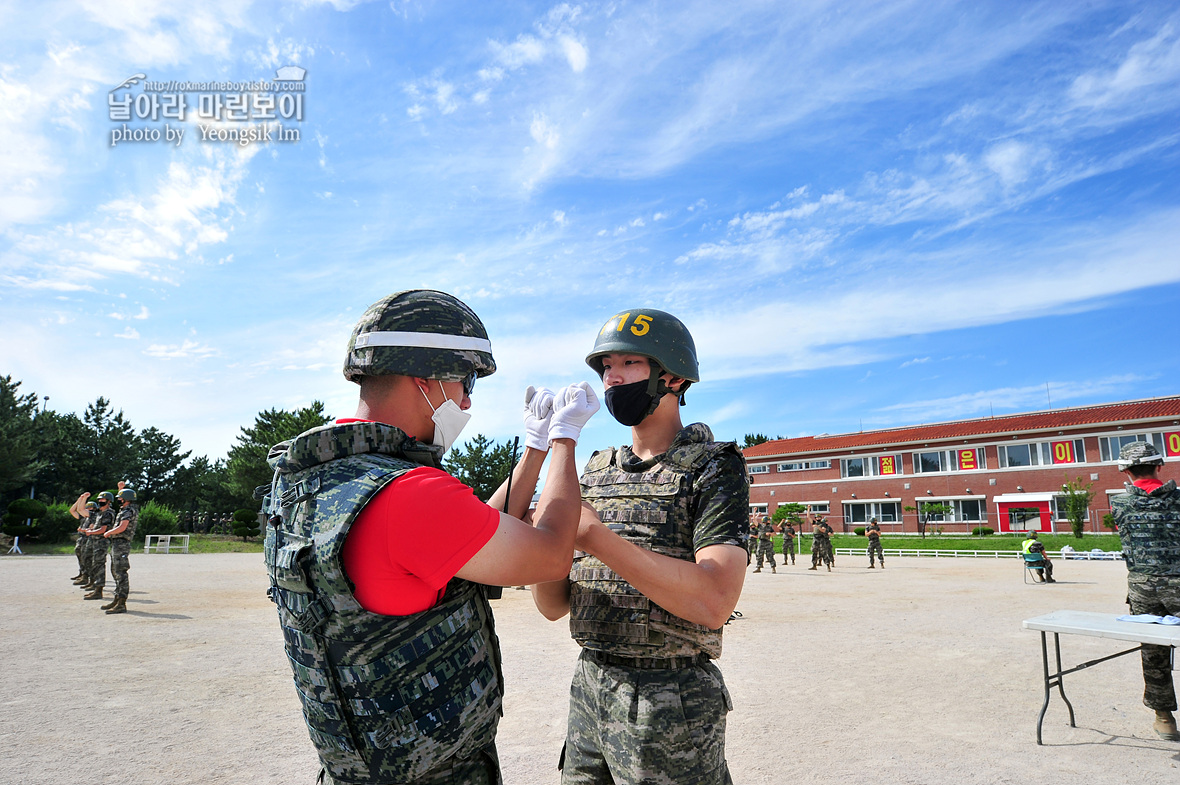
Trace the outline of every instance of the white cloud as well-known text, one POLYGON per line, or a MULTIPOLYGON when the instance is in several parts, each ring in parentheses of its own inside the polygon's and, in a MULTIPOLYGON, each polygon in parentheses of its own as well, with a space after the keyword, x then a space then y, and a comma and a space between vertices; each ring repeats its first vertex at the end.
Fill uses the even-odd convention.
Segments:
POLYGON ((584 71, 587 65, 588 59, 588 52, 584 45, 574 39, 567 36, 561 36, 558 40, 571 69, 576 73, 580 73, 584 71))
POLYGON ((535 114, 530 125, 530 135, 534 141, 542 145, 547 149, 552 150, 556 147, 560 139, 560 134, 558 130, 549 120, 544 114, 535 114))
POLYGON ((552 219, 554 223, 560 226, 565 226, 567 222, 566 216, 564 212, 559 210, 555 210, 552 215, 552 219))
POLYGON ((128 326, 122 333, 116 333, 113 337, 117 338, 135 340, 139 339, 140 335, 134 328, 128 326))
POLYGON ((546 45, 540 40, 533 36, 526 34, 521 34, 512 44, 502 44, 496 40, 489 41, 489 46, 497 62, 504 68, 508 70, 515 70, 541 61, 546 53, 546 45))
POLYGON ((929 362, 931 358, 928 355, 927 357, 915 358, 904 362, 898 367, 904 368, 919 364, 923 364, 929 362))
POLYGON ((164 359, 189 358, 206 358, 220 354, 217 349, 203 345, 195 341, 186 340, 179 344, 151 344, 144 350, 144 354, 153 357, 164 359))

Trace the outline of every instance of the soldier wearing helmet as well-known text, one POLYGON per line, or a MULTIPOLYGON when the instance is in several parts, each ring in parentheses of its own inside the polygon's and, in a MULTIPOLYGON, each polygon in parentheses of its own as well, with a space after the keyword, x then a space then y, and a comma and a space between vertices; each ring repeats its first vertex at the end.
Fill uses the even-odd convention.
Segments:
POLYGON ((76 585, 82 585, 87 581, 89 573, 88 563, 89 555, 89 539, 85 535, 85 530, 98 516, 98 505, 94 502, 88 500, 90 495, 88 492, 80 495, 68 511, 70 515, 80 522, 76 530, 79 535, 75 545, 75 553, 79 568, 78 574, 70 579, 76 585))
POLYGON ((553 621, 569 613, 571 634, 583 648, 572 683, 566 741, 562 761, 562 783, 659 782, 730 783, 724 752, 725 722, 731 703, 720 672, 712 661, 721 654, 722 628, 736 605, 748 563, 748 481, 742 456, 733 442, 716 442, 705 423, 682 425, 680 413, 688 386, 700 380, 694 343, 687 327, 672 315, 655 309, 637 308, 619 312, 604 324, 586 361, 602 377, 607 407, 616 420, 630 428, 631 445, 597 452, 588 460, 581 484, 586 507, 577 542, 579 550, 567 579, 533 587, 534 599, 541 613, 553 621))
MULTIPOLYGON (((115 525, 115 513, 113 509, 114 495, 109 492, 101 492, 96 496, 97 515, 90 517, 87 526, 82 532, 87 538, 87 551, 88 575, 78 584, 89 592, 84 596, 84 600, 101 600, 106 576, 106 559, 110 542, 103 536, 115 525)), ((79 500, 84 502, 90 494, 86 493, 81 496, 79 500)))
POLYGON ((276 473, 263 508, 268 514, 265 554, 271 587, 308 730, 320 758, 324 783, 501 782, 495 740, 503 690, 499 652, 486 585, 516 585, 556 579, 569 571, 580 511, 574 449, 582 427, 599 405, 588 384, 553 391, 529 387, 525 395, 526 448, 512 475, 511 496, 503 485, 486 503, 442 469, 441 459, 465 425, 477 380, 497 370, 484 324, 466 304, 443 291, 415 290, 393 294, 370 306, 353 330, 344 365, 344 377, 360 386, 357 413, 273 447, 269 460, 276 473), (532 524, 523 522, 549 450, 554 455, 532 524))
POLYGON ((120 505, 120 509, 116 517, 114 526, 102 536, 110 540, 111 556, 111 571, 115 586, 114 598, 111 602, 100 607, 108 614, 117 614, 126 613, 126 603, 129 593, 129 557, 132 539, 137 528, 138 516, 137 494, 134 489, 127 488, 125 482, 119 481, 117 495, 120 505))
MULTIPOLYGON (((1117 465, 1127 478, 1124 494, 1111 496, 1111 507, 1122 543, 1124 559, 1128 569, 1128 601, 1132 614, 1144 614, 1180 616, 1180 493, 1174 480, 1163 481, 1158 477, 1165 459, 1150 442, 1137 441, 1122 447, 1117 465)), ((1180 742, 1180 734, 1173 713, 1178 707, 1172 675, 1169 647, 1142 644, 1141 656, 1145 687, 1143 703, 1157 713, 1153 726, 1159 737, 1180 742)))

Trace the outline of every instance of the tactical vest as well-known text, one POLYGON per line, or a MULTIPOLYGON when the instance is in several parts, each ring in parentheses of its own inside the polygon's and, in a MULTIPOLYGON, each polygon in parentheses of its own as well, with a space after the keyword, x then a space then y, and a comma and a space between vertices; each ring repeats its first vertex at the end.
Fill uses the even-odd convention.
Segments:
POLYGON ((1124 560, 1131 573, 1160 576, 1180 576, 1180 493, 1174 480, 1169 481, 1149 494, 1131 483, 1125 483, 1127 493, 1112 496, 1110 502, 1122 543, 1124 560))
POLYGON ((106 528, 108 531, 114 527, 115 523, 115 514, 113 510, 108 509, 99 513, 95 528, 106 528))
POLYGON ((138 517, 138 506, 132 504, 120 510, 117 515, 114 523, 114 527, 118 526, 120 521, 127 520, 127 526, 125 530, 116 535, 112 535, 111 539, 123 539, 132 540, 137 527, 138 517))
MULTIPOLYGON (((673 446, 650 468, 637 472, 626 471, 618 465, 619 452, 613 448, 593 453, 581 479, 582 498, 594 507, 603 523, 624 539, 652 552, 694 562, 693 531, 693 481, 710 461, 726 450, 737 450, 732 443, 691 441, 673 446)), ((583 647, 625 657, 662 658, 693 656, 702 652, 712 658, 721 656, 722 633, 673 615, 644 596, 599 559, 589 554, 576 553, 570 576, 570 626, 572 637, 583 647)))
POLYGON ((270 516, 265 542, 265 559, 288 655, 309 733, 323 765, 334 780, 346 783, 397 783, 413 781, 453 757, 466 757, 492 743, 501 711, 502 685, 499 650, 490 606, 477 585, 457 578, 448 583, 442 602, 429 610, 407 616, 388 616, 365 611, 356 600, 342 561, 342 547, 356 515, 377 492, 420 464, 438 466, 439 450, 417 442, 395 427, 369 422, 322 426, 272 449, 269 461, 276 470, 265 507, 270 516))

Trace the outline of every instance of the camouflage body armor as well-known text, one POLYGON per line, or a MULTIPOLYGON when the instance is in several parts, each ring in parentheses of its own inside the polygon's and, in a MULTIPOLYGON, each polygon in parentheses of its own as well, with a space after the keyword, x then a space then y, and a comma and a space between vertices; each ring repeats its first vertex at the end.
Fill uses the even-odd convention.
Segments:
POLYGON ((1131 483, 1125 483, 1127 493, 1111 496, 1111 505, 1122 543, 1124 559, 1130 572, 1144 575, 1180 577, 1180 493, 1174 480, 1170 480, 1149 494, 1131 483))
MULTIPOLYGON (((603 523, 626 540, 650 551, 693 562, 693 480, 712 459, 726 450, 737 450, 734 444, 713 442, 707 425, 689 425, 690 439, 673 445, 654 465, 644 471, 627 471, 619 466, 622 451, 612 448, 592 454, 581 480, 582 498, 594 507, 603 523)), ((578 553, 570 572, 570 625, 572 637, 585 648, 625 657, 661 659, 696 655, 703 652, 712 659, 721 655, 723 633, 675 616, 649 600, 595 556, 578 553)))
POLYGON ((137 527, 138 519, 138 505, 131 504, 119 511, 116 515, 112 528, 116 528, 120 522, 126 520, 127 522, 126 528, 118 534, 112 536, 110 539, 122 539, 129 540, 133 539, 137 527))
POLYGON ((502 695, 498 644, 488 603, 476 584, 456 578, 447 585, 443 601, 431 609, 407 616, 386 616, 365 611, 355 599, 343 565, 342 549, 351 525, 366 502, 394 480, 420 465, 438 466, 440 450, 417 442, 398 429, 378 422, 321 426, 272 449, 270 461, 276 472, 265 507, 271 516, 265 539, 265 560, 270 576, 269 597, 276 602, 288 656, 308 729, 323 766, 335 781, 347 783, 398 783, 412 781, 451 759, 473 754, 494 742, 502 695))

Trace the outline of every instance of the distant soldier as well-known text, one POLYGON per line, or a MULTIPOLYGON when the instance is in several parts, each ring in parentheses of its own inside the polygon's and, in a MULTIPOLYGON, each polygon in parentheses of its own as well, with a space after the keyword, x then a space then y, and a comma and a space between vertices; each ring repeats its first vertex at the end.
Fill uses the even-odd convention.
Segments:
POLYGON ((876 518, 874 516, 865 531, 868 541, 868 553, 870 560, 869 569, 874 569, 874 556, 880 560, 882 570, 884 566, 883 552, 880 539, 881 531, 876 518))
POLYGON ((75 554, 79 567, 79 573, 70 579, 75 585, 82 585, 87 582, 88 574, 89 545, 91 540, 83 533, 89 524, 97 518, 97 503, 88 501, 89 493, 83 493, 74 503, 67 512, 80 522, 77 528, 78 537, 75 544, 75 554))
POLYGON ((105 585, 106 569, 106 560, 109 544, 104 535, 115 525, 115 513, 113 509, 114 495, 109 492, 102 492, 97 496, 98 516, 83 533, 90 539, 89 581, 83 586, 91 591, 84 596, 85 600, 103 600, 102 591, 105 585))
POLYGON ((1026 554, 1040 554, 1043 560, 1044 568, 1036 568, 1036 572, 1041 575, 1042 579, 1048 583, 1055 583, 1053 576, 1053 566, 1045 551, 1044 545, 1038 539, 1038 535, 1034 532, 1030 532, 1027 539, 1022 542, 1022 551, 1026 554))
POLYGON ((776 573, 776 565, 772 539, 773 527, 768 516, 762 516, 760 521, 751 529, 751 537, 754 541, 754 545, 757 559, 756 567, 753 572, 761 572, 764 559, 768 562, 772 573, 776 573))
POLYGON ((120 482, 118 497, 121 501, 122 507, 117 516, 114 527, 102 535, 111 541, 111 571, 115 584, 115 592, 113 601, 101 607, 108 614, 126 613, 126 603, 129 593, 129 582, 128 577, 131 542, 136 530, 138 519, 138 507, 135 503, 136 499, 136 491, 125 487, 125 483, 120 482))
POLYGON ((834 563, 834 557, 830 540, 830 536, 833 531, 823 518, 813 519, 812 565, 809 570, 817 570, 819 563, 825 563, 829 572, 834 563))
POLYGON ((797 534, 795 529, 791 523, 787 522, 782 527, 782 554, 785 567, 789 556, 791 565, 795 565, 795 557, 796 553, 795 540, 797 534))
MULTIPOLYGON (((1122 447, 1117 468, 1127 476, 1126 493, 1112 496, 1110 502, 1122 544, 1124 558, 1128 571, 1128 601, 1132 614, 1180 615, 1180 492, 1174 479, 1163 481, 1158 476, 1165 459, 1151 444, 1137 441, 1122 447)), ((1180 742, 1180 734, 1173 713, 1177 708, 1169 647, 1144 644, 1140 652, 1145 686, 1143 703, 1157 713, 1153 728, 1162 739, 1180 742)))

